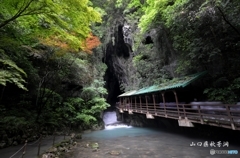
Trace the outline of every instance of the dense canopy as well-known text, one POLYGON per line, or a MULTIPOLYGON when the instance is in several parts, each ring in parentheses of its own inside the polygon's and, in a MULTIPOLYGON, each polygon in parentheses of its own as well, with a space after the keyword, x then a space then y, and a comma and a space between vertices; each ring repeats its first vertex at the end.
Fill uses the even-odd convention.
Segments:
MULTIPOLYGON (((30 131, 37 133, 45 129, 66 128, 85 129, 103 125, 101 115, 103 110, 110 106, 114 109, 117 100, 117 96, 130 90, 157 85, 164 85, 180 77, 199 72, 207 71, 208 74, 200 86, 204 91, 200 94, 204 100, 219 101, 226 103, 237 103, 240 99, 240 17, 240 5, 239 0, 232 1, 228 0, 200 0, 196 1, 188 0, 99 0, 0 0, 0 133, 10 133, 17 135, 30 131)), ((5 146, 12 145, 8 141, 5 146)))

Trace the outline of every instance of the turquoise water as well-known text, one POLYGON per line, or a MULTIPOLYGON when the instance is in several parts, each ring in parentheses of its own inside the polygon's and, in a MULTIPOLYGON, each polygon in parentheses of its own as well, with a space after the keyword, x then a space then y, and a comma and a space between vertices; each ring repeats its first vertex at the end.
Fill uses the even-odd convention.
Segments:
MULTIPOLYGON (((222 150, 226 150, 227 148, 222 146, 218 147, 209 147, 198 145, 191 145, 194 144, 201 144, 207 142, 207 144, 211 142, 215 143, 228 141, 230 145, 228 150, 240 151, 240 147, 226 137, 214 138, 198 136, 193 132, 187 130, 188 128, 184 132, 180 132, 177 130, 170 130, 159 128, 158 129, 137 127, 128 126, 117 121, 114 112, 109 112, 104 115, 104 120, 106 127, 104 130, 96 131, 90 133, 86 133, 82 135, 84 140, 88 142, 93 141, 99 143, 101 147, 98 153, 90 151, 88 157, 105 157, 109 157, 105 154, 111 151, 119 151, 123 157, 133 158, 136 157, 142 157, 149 158, 153 157, 162 158, 199 158, 208 157, 225 158, 230 155, 214 155, 214 156, 210 154, 211 149, 222 150)), ((79 155, 85 152, 80 151, 79 155)), ((239 158, 239 155, 234 155, 236 156, 239 158)))
POLYGON ((162 132, 156 129, 146 128, 135 127, 127 126, 123 126, 123 125, 119 127, 109 127, 104 130, 96 131, 90 132, 92 133, 83 134, 83 138, 100 139, 106 139, 122 137, 126 136, 131 137, 145 135, 159 134, 162 132))
POLYGON ((117 122, 116 112, 114 111, 110 112, 105 112, 103 118, 103 120, 105 124, 106 125, 104 130, 96 131, 90 132, 92 133, 83 134, 83 138, 100 139, 105 139, 121 137, 126 136, 130 137, 144 135, 158 134, 161 132, 159 131, 154 129, 148 128, 144 128, 128 126, 118 121, 117 122))

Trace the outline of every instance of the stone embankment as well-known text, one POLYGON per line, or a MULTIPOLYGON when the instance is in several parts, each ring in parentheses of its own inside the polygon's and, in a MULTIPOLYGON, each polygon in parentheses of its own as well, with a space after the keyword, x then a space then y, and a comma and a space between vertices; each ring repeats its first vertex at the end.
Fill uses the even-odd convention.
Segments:
POLYGON ((78 140, 82 138, 81 134, 77 134, 73 133, 73 135, 72 133, 70 139, 66 140, 63 141, 57 144, 56 144, 52 147, 48 149, 46 153, 45 153, 40 157, 45 158, 61 158, 65 153, 69 153, 70 151, 76 147, 77 143, 78 140))

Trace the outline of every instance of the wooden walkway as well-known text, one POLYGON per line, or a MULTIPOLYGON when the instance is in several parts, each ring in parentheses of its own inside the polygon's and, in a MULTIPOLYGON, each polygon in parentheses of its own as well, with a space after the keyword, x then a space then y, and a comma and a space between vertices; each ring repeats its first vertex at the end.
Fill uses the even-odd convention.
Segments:
POLYGON ((127 112, 130 114, 136 113, 145 114, 147 119, 153 119, 156 117, 162 117, 167 118, 174 119, 178 120, 179 126, 195 127, 192 123, 196 123, 227 128, 234 130, 240 130, 240 105, 229 105, 225 104, 217 105, 210 105, 212 106, 206 105, 178 104, 174 103, 170 104, 142 103, 136 103, 124 104, 120 102, 117 106, 120 112, 127 112))

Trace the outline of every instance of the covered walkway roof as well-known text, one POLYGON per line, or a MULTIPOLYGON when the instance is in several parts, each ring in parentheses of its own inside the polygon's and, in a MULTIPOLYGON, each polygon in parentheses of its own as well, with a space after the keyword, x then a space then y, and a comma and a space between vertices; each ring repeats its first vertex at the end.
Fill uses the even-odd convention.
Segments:
POLYGON ((143 89, 129 91, 122 94, 117 97, 119 97, 130 96, 144 94, 149 93, 162 91, 174 89, 183 88, 187 86, 207 73, 205 70, 204 72, 202 72, 198 73, 183 77, 179 78, 175 78, 167 82, 162 83, 158 85, 154 85, 152 86, 141 88, 143 89))

